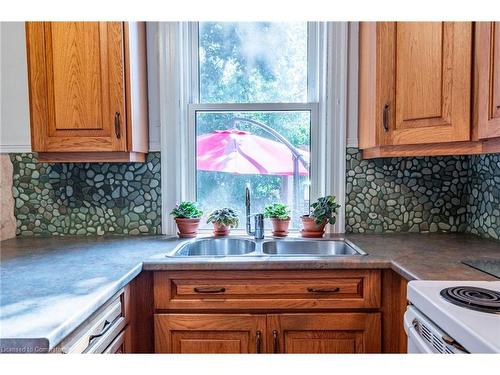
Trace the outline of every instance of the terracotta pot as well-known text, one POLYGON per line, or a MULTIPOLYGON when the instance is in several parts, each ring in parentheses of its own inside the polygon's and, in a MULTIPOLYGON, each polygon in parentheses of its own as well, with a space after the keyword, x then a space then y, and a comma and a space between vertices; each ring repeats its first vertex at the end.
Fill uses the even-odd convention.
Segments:
POLYGON ((276 218, 270 218, 271 222, 273 226, 273 236, 278 237, 286 237, 288 234, 288 229, 290 221, 290 219, 284 220, 276 218))
POLYGON ((320 225, 316 224, 315 219, 309 216, 301 216, 302 221, 304 229, 301 232, 302 237, 313 238, 319 238, 323 237, 325 231, 325 227, 327 223, 327 222, 326 218, 320 225))
POLYGON ((230 231, 230 227, 220 223, 216 222, 213 223, 214 229, 214 236, 216 237, 220 237, 229 235, 230 231))
POLYGON ((197 236, 197 232, 200 221, 200 218, 195 218, 191 219, 185 218, 175 218, 176 223, 178 228, 178 236, 181 238, 193 238, 197 236))

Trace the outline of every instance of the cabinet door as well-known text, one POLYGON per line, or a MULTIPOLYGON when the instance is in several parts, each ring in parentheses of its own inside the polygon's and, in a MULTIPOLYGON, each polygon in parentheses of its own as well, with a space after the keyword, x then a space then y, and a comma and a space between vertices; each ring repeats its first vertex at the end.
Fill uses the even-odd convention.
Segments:
POLYGON ((117 22, 28 22, 26 27, 27 35, 31 120, 32 150, 43 152, 125 151, 127 147, 125 129, 126 113, 125 108, 123 23, 117 22))
POLYGON ((234 314, 155 314, 155 353, 195 354, 212 354, 219 353, 223 354, 254 353, 265 352, 266 315, 234 314))
POLYGON ((478 138, 481 139, 500 137, 500 22, 478 22, 476 25, 475 70, 475 119, 477 126, 478 138))
POLYGON ((381 320, 380 313, 322 313, 320 314, 280 314, 268 316, 268 348, 275 353, 292 353, 296 354, 305 353, 319 354, 354 353, 381 353, 381 320))
POLYGON ((379 113, 387 137, 383 137, 390 145, 421 144, 470 140, 471 135, 470 116, 470 101, 472 26, 471 22, 398 22, 385 24, 379 30, 379 39, 380 69, 382 73, 379 78, 380 90, 382 101, 379 113))

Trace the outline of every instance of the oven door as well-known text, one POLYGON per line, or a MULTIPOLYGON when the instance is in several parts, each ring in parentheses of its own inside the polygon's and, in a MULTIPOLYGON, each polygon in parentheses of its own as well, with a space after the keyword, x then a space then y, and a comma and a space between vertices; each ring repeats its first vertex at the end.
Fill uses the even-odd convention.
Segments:
POLYGON ((464 348, 456 343, 443 331, 438 327, 429 319, 412 305, 409 305, 404 316, 404 328, 408 338, 408 353, 448 354, 458 354, 467 353, 464 348))

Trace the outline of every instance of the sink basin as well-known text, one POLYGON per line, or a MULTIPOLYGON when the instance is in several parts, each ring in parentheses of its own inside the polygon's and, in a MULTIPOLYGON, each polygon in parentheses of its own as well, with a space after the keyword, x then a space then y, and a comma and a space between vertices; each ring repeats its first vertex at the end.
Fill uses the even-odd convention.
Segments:
POLYGON ((236 256, 246 255, 255 252, 255 242, 246 239, 224 238, 209 238, 205 239, 196 239, 180 245, 179 249, 174 254, 175 257, 213 257, 236 256))
POLYGON ((336 240, 332 241, 322 240, 313 241, 309 240, 297 240, 295 241, 272 241, 264 242, 262 246, 262 252, 267 255, 282 256, 309 256, 313 257, 318 256, 350 256, 365 255, 365 253, 360 250, 358 250, 343 241, 336 240))
POLYGON ((247 256, 304 257, 354 256, 365 255, 367 254, 347 241, 339 240, 304 240, 300 239, 272 240, 268 239, 257 241, 252 239, 240 238, 230 238, 200 238, 190 240, 179 245, 169 257, 228 257, 247 256))

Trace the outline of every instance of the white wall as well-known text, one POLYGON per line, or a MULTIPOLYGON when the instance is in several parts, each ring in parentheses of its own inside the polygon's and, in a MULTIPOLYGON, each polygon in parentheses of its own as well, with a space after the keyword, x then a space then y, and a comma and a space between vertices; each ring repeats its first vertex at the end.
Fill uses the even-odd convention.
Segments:
POLYGON ((0 22, 0 38, 1 42, 0 47, 1 66, 0 79, 0 110, 1 114, 0 121, 0 152, 29 152, 31 149, 29 125, 29 104, 27 74, 27 67, 24 22, 0 22))
POLYGON ((348 87, 347 92, 348 109, 347 114, 347 147, 358 147, 358 57, 359 35, 359 22, 349 22, 349 33, 348 56, 348 79, 347 83, 348 87))
POLYGON ((147 22, 146 26, 147 36, 147 54, 148 76, 148 101, 149 123, 149 137, 150 151, 160 151, 160 119, 159 86, 159 69, 158 65, 159 61, 158 26, 158 22, 147 22))

